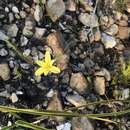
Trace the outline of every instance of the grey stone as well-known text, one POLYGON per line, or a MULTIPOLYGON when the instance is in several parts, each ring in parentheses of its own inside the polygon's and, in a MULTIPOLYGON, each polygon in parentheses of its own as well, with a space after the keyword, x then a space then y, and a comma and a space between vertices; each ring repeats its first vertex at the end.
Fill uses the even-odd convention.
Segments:
POLYGON ((38 5, 36 5, 34 15, 35 20, 38 22, 40 22, 42 20, 43 16, 43 9, 38 5))
POLYGON ((70 95, 66 96, 66 100, 72 104, 76 107, 82 106, 87 104, 86 103, 86 102, 84 98, 78 94, 72 94, 74 95, 70 95))
POLYGON ((5 25, 4 27, 7 32, 7 35, 10 37, 16 37, 18 32, 18 28, 16 24, 12 24, 8 25, 5 25))
POLYGON ((30 49, 26 49, 25 51, 24 49, 23 55, 25 56, 29 56, 31 52, 31 50, 30 49))
POLYGON ((107 33, 102 33, 102 39, 101 37, 102 42, 104 45, 106 49, 115 47, 117 43, 116 44, 116 40, 115 37, 113 37, 109 35, 105 34, 107 33))
POLYGON ((105 33, 106 33, 113 36, 117 34, 119 29, 118 30, 118 25, 115 24, 111 25, 106 31, 105 29, 105 33))
POLYGON ((21 44, 21 46, 26 46, 28 42, 28 40, 25 36, 21 36, 20 40, 21 44))
POLYGON ((74 117, 72 120, 72 130, 94 130, 94 128, 92 124, 89 120, 89 119, 85 117, 80 117, 82 118, 78 117, 74 117))
POLYGON ((2 41, 7 40, 10 38, 5 34, 5 32, 4 31, 0 30, 0 40, 4 40, 2 41))
POLYGON ((68 121, 67 123, 61 124, 57 126, 56 125, 56 130, 71 130, 71 125, 68 121))
POLYGON ((46 5, 46 9, 48 14, 52 20, 53 22, 54 20, 54 22, 64 14, 65 10, 65 5, 63 1, 63 0, 48 0, 46 5))
POLYGON ((98 19, 96 15, 92 15, 87 13, 81 13, 79 16, 79 20, 83 25, 88 26, 94 28, 92 27, 96 27, 99 26, 98 19))
POLYGON ((7 56, 8 55, 8 51, 4 48, 3 48, 1 49, 0 50, 0 56, 7 56))
POLYGON ((19 13, 19 11, 17 7, 15 5, 14 7, 13 5, 12 10, 14 13, 19 13))

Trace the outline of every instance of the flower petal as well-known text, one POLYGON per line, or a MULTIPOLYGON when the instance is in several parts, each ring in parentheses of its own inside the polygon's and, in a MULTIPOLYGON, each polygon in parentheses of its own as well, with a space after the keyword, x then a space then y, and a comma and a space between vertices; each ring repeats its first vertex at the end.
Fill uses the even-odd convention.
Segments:
POLYGON ((54 66, 53 65, 50 69, 50 72, 55 73, 60 73, 60 69, 58 67, 54 66))
POLYGON ((35 75, 38 76, 42 75, 44 73, 44 69, 42 68, 40 68, 35 71, 35 75))
POLYGON ((56 60, 51 60, 51 64, 50 62, 51 66, 52 66, 55 61, 56 60))
POLYGON ((38 65, 42 67, 44 66, 45 62, 41 60, 37 60, 36 63, 38 65))
POLYGON ((45 56, 45 63, 50 64, 51 62, 51 56, 49 51, 46 51, 45 56))

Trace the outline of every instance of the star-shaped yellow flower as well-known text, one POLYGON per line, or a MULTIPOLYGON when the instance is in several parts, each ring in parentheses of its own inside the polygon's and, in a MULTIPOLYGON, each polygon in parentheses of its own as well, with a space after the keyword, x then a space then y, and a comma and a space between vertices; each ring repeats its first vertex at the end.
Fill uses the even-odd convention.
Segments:
POLYGON ((35 75, 38 76, 42 75, 43 74, 46 76, 49 72, 56 73, 54 74, 60 73, 60 69, 52 64, 56 61, 51 59, 51 55, 50 55, 49 51, 46 51, 45 56, 45 60, 43 61, 44 60, 39 60, 35 63, 37 64, 41 67, 40 68, 36 70, 35 75))

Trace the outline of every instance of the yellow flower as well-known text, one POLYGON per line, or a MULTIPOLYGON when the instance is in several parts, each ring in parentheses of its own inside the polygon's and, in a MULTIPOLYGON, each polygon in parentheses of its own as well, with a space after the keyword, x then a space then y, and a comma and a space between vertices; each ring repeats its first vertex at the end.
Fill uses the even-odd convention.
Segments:
POLYGON ((42 74, 46 75, 50 72, 55 73, 55 74, 60 73, 60 69, 52 64, 56 61, 51 59, 51 55, 50 55, 49 51, 46 51, 45 56, 45 60, 43 61, 44 60, 39 60, 35 63, 37 64, 41 67, 40 68, 36 70, 35 75, 38 76, 42 75, 42 74))

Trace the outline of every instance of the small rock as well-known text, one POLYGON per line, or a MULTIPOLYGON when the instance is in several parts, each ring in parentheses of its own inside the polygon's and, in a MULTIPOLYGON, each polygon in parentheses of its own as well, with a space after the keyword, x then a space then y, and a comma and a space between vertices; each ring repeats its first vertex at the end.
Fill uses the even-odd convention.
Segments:
POLYGON ((29 56, 31 52, 31 50, 30 49, 26 49, 25 51, 24 49, 23 55, 25 56, 29 56))
POLYGON ((43 36, 46 30, 45 28, 41 28, 37 27, 36 26, 35 31, 34 37, 38 39, 41 39, 43 36))
POLYGON ((17 97, 16 93, 12 93, 10 97, 10 101, 11 99, 12 103, 16 103, 18 101, 18 97, 17 97))
POLYGON ((111 26, 106 30, 105 29, 105 33, 106 33, 113 36, 117 34, 118 32, 118 25, 114 24, 111 26))
POLYGON ((26 63, 21 63, 20 65, 23 69, 28 70, 30 67, 30 65, 26 63))
POLYGON ((74 117, 72 120, 72 130, 94 130, 94 128, 92 124, 89 120, 89 119, 85 117, 79 118, 81 117, 74 117))
POLYGON ((105 68, 103 68, 99 71, 95 72, 95 76, 100 76, 105 78, 107 80, 105 81, 110 81, 111 80, 111 76, 109 71, 105 68))
POLYGON ((94 84, 95 90, 99 95, 104 95, 105 93, 105 78, 103 77, 96 76, 94 80, 94 84))
POLYGON ((126 10, 129 14, 130 12, 130 2, 127 2, 126 6, 126 10))
POLYGON ((109 20, 108 16, 101 16, 100 19, 100 25, 103 26, 107 26, 109 21, 109 20))
POLYGON ((10 37, 16 37, 18 32, 18 28, 16 24, 13 24, 9 25, 5 25, 4 27, 7 32, 7 35, 10 37))
POLYGON ((119 29, 117 37, 118 37, 123 40, 126 39, 128 39, 130 35, 130 27, 123 27, 119 26, 119 29))
POLYGON ((121 19, 118 23, 119 26, 123 26, 124 27, 128 26, 128 21, 122 20, 121 19))
POLYGON ((130 89, 129 88, 125 88, 127 89, 122 90, 121 94, 122 92, 121 96, 122 97, 118 99, 123 100, 124 100, 129 98, 130 96, 130 89))
POLYGON ((26 18, 26 14, 27 15, 25 11, 20 11, 20 15, 22 19, 23 17, 23 19, 26 18))
MULTIPOLYGON (((59 93, 56 91, 50 101, 48 105, 47 110, 56 111, 63 111, 63 107, 60 99, 59 93)), ((53 118, 59 121, 63 121, 64 118, 62 117, 57 117, 59 116, 53 118)))
POLYGON ((54 33, 49 34, 47 38, 47 42, 48 46, 50 46, 53 51, 53 53, 55 57, 57 65, 61 70, 63 70, 67 68, 68 61, 69 59, 68 55, 65 54, 63 48, 61 47, 65 44, 63 44, 63 39, 62 34, 58 32, 54 32, 54 33))
POLYGON ((78 94, 73 94, 75 95, 70 95, 66 96, 66 100, 76 107, 82 106, 87 104, 86 103, 86 102, 84 98, 78 94))
POLYGON ((9 23, 12 23, 14 21, 14 17, 13 13, 10 12, 8 15, 9 19, 9 23))
POLYGON ((47 93, 47 97, 50 98, 54 95, 54 90, 52 89, 47 93))
POLYGON ((119 20, 117 21, 121 20, 122 14, 121 12, 117 11, 116 12, 115 10, 114 15, 115 20, 119 20))
POLYGON ((21 42, 21 46, 26 46, 28 42, 28 40, 25 36, 21 36, 20 40, 21 42))
POLYGON ((72 73, 70 80, 70 84, 71 88, 75 89, 75 90, 81 94, 85 94, 88 87, 88 83, 86 79, 83 75, 82 73, 72 73))
POLYGON ((71 130, 71 124, 68 122, 64 124, 60 124, 59 126, 56 126, 56 130, 71 130))
POLYGON ((6 35, 5 35, 4 31, 0 30, 0 40, 4 40, 2 41, 7 40, 10 38, 6 35))
POLYGON ((5 12, 9 13, 7 12, 9 12, 9 8, 7 7, 5 7, 5 12))
POLYGON ((99 30, 100 29, 96 30, 96 32, 94 32, 94 41, 96 41, 96 42, 101 40, 101 34, 99 30))
POLYGON ((13 5, 12 10, 14 13, 19 13, 19 11, 17 7, 15 5, 14 7, 13 5))
POLYGON ((0 56, 7 56, 8 55, 8 51, 4 48, 3 48, 1 49, 0 50, 0 56))
POLYGON ((10 79, 10 70, 8 64, 4 63, 2 64, 0 64, 0 77, 5 81, 10 79))
POLYGON ((72 12, 76 11, 76 1, 74 0, 68 0, 67 6, 67 10, 72 11, 72 12))
POLYGON ((65 10, 65 5, 63 1, 64 0, 48 0, 46 4, 46 9, 48 14, 52 20, 53 21, 55 22, 57 20, 64 14, 65 10))
POLYGON ((38 5, 36 5, 34 15, 35 20, 38 22, 40 22, 42 20, 43 16, 43 12, 42 8, 38 5))
POLYGON ((102 44, 100 43, 96 43, 92 44, 94 45, 93 49, 95 53, 96 57, 98 55, 101 56, 99 55, 104 55, 104 48, 102 44))
POLYGON ((96 15, 91 15, 87 13, 81 13, 79 16, 79 20, 83 25, 88 26, 93 28, 94 27, 98 27, 99 26, 98 21, 98 19, 96 15))
POLYGON ((102 42, 104 45, 106 49, 115 47, 116 43, 116 39, 113 37, 104 33, 102 33, 102 39, 101 37, 102 42))
POLYGON ((34 19, 30 14, 30 16, 26 18, 25 22, 25 26, 23 30, 23 35, 30 38, 31 37, 33 36, 35 29, 35 23, 34 19))

